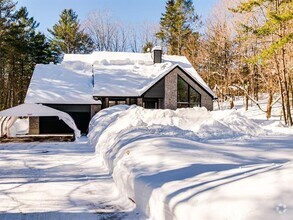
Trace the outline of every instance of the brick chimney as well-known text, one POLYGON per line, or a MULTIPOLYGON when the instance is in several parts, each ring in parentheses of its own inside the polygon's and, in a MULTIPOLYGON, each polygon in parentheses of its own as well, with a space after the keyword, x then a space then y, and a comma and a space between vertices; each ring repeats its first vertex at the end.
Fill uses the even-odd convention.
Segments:
POLYGON ((153 59, 154 64, 157 63, 162 63, 162 47, 158 46, 156 46, 152 49, 151 53, 152 52, 151 54, 153 59))

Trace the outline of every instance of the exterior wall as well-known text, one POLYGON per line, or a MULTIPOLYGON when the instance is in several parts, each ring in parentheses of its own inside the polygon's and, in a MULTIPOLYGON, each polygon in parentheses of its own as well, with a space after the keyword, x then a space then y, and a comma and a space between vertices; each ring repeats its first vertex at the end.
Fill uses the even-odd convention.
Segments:
POLYGON ((101 110, 101 105, 91 105, 91 118, 98 112, 101 110))
POLYGON ((160 109, 164 109, 164 99, 162 98, 163 99, 159 99, 158 102, 158 108, 160 109))
POLYGON ((36 135, 40 134, 40 126, 39 117, 29 117, 29 134, 32 135, 36 135))
POLYGON ((213 100, 211 96, 205 91, 196 83, 191 79, 183 72, 182 72, 180 68, 175 68, 174 70, 167 75, 166 74, 165 81, 165 108, 175 110, 177 107, 177 81, 178 75, 182 78, 192 87, 198 92, 200 93, 201 97, 201 107, 206 107, 209 111, 213 110, 213 100))
POLYGON ((165 94, 165 82, 164 78, 163 78, 147 91, 144 95, 145 98, 164 98, 165 94))
POLYGON ((141 106, 142 108, 143 104, 143 99, 141 98, 137 98, 137 106, 141 106))
POLYGON ((107 108, 109 107, 109 98, 105 98, 104 103, 105 101, 104 107, 107 108))
POLYGON ((165 76, 165 99, 164 108, 173 110, 177 109, 177 81, 178 67, 171 72, 165 76))

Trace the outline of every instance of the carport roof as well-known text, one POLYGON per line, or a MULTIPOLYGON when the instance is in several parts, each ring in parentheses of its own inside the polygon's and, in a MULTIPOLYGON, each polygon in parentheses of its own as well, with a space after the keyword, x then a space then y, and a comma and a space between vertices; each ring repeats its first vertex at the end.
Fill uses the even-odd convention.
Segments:
POLYGON ((80 137, 80 131, 77 127, 74 121, 70 115, 66 113, 47 106, 45 106, 41 104, 23 104, 4 110, 0 112, 0 117, 8 117, 6 116, 13 117, 22 117, 26 116, 29 117, 50 116, 55 116, 59 117, 59 119, 63 120, 69 127, 73 129, 76 137, 80 137))

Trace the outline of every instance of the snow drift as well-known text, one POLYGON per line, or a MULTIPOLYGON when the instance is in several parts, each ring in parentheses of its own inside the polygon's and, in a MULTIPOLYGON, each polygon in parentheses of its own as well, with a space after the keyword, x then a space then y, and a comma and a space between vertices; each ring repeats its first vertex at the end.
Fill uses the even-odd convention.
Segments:
POLYGON ((149 110, 134 106, 116 106, 101 111, 92 119, 90 126, 89 139, 96 149, 97 156, 103 159, 113 176, 114 180, 120 191, 121 195, 134 201, 139 209, 152 219, 275 219, 281 215, 285 218, 293 214, 287 207, 292 206, 292 188, 287 183, 293 180, 291 157, 288 157, 288 148, 278 149, 278 154, 272 149, 263 155, 272 140, 268 140, 260 147, 252 146, 251 142, 242 141, 243 145, 238 145, 239 138, 245 139, 266 133, 257 124, 236 111, 231 111, 208 112, 205 108, 179 109, 175 111, 169 110, 149 110), (234 140, 233 145, 226 144, 225 140, 234 140), (216 142, 224 139, 221 145, 216 142))

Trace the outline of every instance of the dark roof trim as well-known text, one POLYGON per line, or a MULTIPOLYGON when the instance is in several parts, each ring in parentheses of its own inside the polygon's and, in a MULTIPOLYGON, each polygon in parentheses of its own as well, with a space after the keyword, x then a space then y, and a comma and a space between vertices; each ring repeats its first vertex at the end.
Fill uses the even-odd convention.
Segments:
POLYGON ((102 98, 141 98, 141 96, 101 96, 93 95, 93 97, 102 98))

